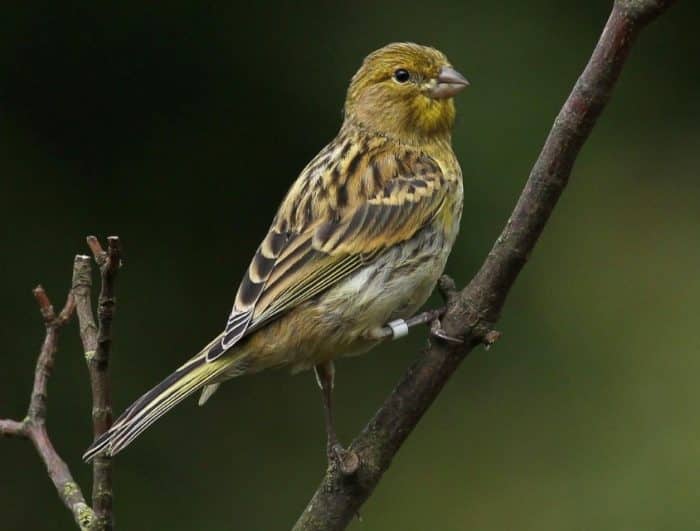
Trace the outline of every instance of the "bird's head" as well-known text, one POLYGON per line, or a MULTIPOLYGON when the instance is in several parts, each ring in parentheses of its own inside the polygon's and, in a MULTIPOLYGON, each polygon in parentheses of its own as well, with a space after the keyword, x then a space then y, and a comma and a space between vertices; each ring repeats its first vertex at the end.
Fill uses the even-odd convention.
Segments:
POLYGON ((412 43, 392 43, 368 55, 350 83, 345 106, 346 120, 358 123, 371 130, 393 136, 405 141, 425 141, 432 137, 449 136, 456 116, 452 97, 469 85, 468 81, 452 67, 444 54, 433 48, 412 43))

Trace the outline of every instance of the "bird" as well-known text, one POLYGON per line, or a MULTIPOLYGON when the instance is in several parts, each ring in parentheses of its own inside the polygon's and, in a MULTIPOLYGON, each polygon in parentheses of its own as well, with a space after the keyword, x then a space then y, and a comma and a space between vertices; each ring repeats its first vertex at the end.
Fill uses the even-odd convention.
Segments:
POLYGON ((225 380, 271 368, 288 366, 292 373, 313 369, 322 395, 328 463, 352 469, 357 459, 339 443, 334 426, 331 398, 335 379, 334 359, 364 353, 381 342, 381 331, 388 323, 395 333, 427 301, 444 269, 459 230, 463 201, 462 171, 453 150, 451 138, 456 113, 453 97, 470 84, 438 49, 405 41, 386 45, 367 55, 349 83, 343 111, 343 121, 337 136, 306 165, 288 191, 240 283, 224 329, 200 351, 126 409, 105 433, 96 438, 83 457, 87 462, 98 456, 115 456, 158 419, 190 395, 201 389, 200 405, 204 404, 225 380))

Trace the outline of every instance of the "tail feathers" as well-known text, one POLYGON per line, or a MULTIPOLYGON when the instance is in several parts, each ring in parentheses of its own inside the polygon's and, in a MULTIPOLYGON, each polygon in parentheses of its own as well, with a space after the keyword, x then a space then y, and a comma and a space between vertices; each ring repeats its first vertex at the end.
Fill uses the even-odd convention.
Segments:
POLYGON ((198 401, 198 406, 203 406, 215 392, 216 392, 220 385, 220 383, 216 383, 212 384, 205 385, 202 391, 201 395, 198 401))
POLYGON ((230 366, 237 359, 220 358, 212 362, 206 362, 206 349, 201 353, 189 361, 145 394, 125 410, 108 431, 98 437, 86 451, 82 458, 87 462, 99 455, 114 456, 128 445, 145 430, 176 405, 202 387, 214 384, 215 380, 223 375, 230 366))

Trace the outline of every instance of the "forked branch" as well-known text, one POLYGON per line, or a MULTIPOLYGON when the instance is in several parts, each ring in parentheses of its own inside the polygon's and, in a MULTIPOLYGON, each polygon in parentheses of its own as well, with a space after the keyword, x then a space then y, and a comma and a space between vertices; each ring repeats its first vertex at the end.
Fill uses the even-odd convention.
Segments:
POLYGON ((49 298, 42 286, 38 286, 33 291, 44 321, 46 332, 36 365, 34 379, 27 414, 22 421, 0 420, 0 436, 9 436, 25 438, 31 441, 43 462, 60 498, 70 511, 81 530, 91 529, 95 519, 94 511, 86 504, 83 494, 72 476, 68 467, 55 450, 49 437, 46 426, 48 387, 48 382, 53 370, 57 345, 59 329, 67 323, 75 310, 75 300, 71 292, 63 309, 57 316, 49 298))
POLYGON ((70 511, 81 530, 108 531, 113 528, 112 505, 112 475, 111 461, 107 458, 96 459, 93 465, 93 481, 92 508, 87 504, 80 488, 74 480, 66 464, 54 449, 46 428, 47 400, 48 381, 53 370, 59 331, 69 320, 75 311, 78 315, 81 337, 89 370, 93 400, 92 418, 94 435, 98 436, 109 428, 112 422, 110 385, 107 371, 111 346, 111 325, 115 305, 114 282, 120 263, 120 246, 118 237, 108 237, 108 250, 104 252, 97 238, 90 236, 87 240, 101 273, 101 289, 98 301, 98 325, 95 324, 91 304, 91 259, 82 255, 75 256, 72 287, 63 310, 57 316, 45 290, 39 285, 34 292, 47 332, 36 364, 34 382, 26 417, 22 421, 10 420, 0 420, 0 436, 27 438, 33 443, 61 499, 70 511))

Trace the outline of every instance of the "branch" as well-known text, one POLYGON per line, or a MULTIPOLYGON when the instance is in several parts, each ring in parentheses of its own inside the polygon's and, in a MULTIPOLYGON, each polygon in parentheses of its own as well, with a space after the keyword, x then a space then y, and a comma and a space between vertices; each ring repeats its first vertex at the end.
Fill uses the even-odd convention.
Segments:
POLYGON ((87 505, 80 489, 74 480, 66 464, 57 453, 52 444, 46 428, 47 400, 48 381, 53 370, 55 354, 57 350, 58 331, 71 317, 75 309, 75 301, 71 292, 63 309, 57 316, 48 296, 42 287, 38 286, 33 292, 44 320, 46 333, 36 365, 34 379, 27 416, 21 421, 7 420, 0 420, 0 436, 20 437, 30 440, 47 468, 47 472, 64 504, 71 511, 76 522, 82 530, 90 529, 95 519, 92 509, 87 505))
POLYGON ((532 251, 568 181, 576 157, 608 100, 636 36, 643 27, 673 4, 675 0, 617 0, 590 60, 558 115, 521 195, 504 229, 492 248, 480 270, 465 289, 459 292, 445 279, 442 287, 447 296, 447 309, 442 320, 443 329, 449 336, 465 338, 462 345, 434 341, 411 367, 367 425, 350 446, 362 463, 355 476, 343 476, 335 466, 330 468, 292 531, 331 531, 344 529, 370 495, 398 450, 460 363, 475 346, 494 342, 499 335, 492 328, 498 320, 509 291, 532 251))
POLYGON ((80 255, 75 257, 73 269, 72 287, 63 310, 57 316, 45 290, 39 285, 33 292, 45 323, 46 334, 37 363, 27 416, 22 421, 0 420, 0 436, 25 438, 31 440, 47 468, 48 473, 64 503, 72 513, 80 529, 84 531, 111 531, 113 527, 112 504, 112 462, 107 458, 96 459, 93 468, 93 490, 92 497, 94 510, 86 504, 84 497, 67 466, 54 449, 46 430, 47 394, 48 381, 53 369, 59 329, 68 322, 74 311, 78 314, 80 332, 90 376, 93 399, 92 419, 94 436, 99 436, 110 427, 112 419, 109 377, 107 372, 112 339, 111 326, 115 306, 114 283, 117 271, 121 264, 119 237, 108 237, 108 251, 104 251, 96 238, 91 236, 87 241, 100 268, 102 281, 98 304, 99 328, 95 323, 91 307, 91 265, 89 257, 80 255))
MULTIPOLYGON (((101 289, 98 300, 98 325, 96 325, 92 310, 91 297, 92 282, 91 277, 91 262, 89 257, 82 255, 75 256, 72 286, 72 292, 75 296, 82 343, 90 377, 93 405, 92 410, 93 436, 96 438, 109 429, 112 423, 112 404, 110 380, 108 370, 112 339, 111 327, 116 301, 114 293, 115 278, 120 264, 120 242, 117 236, 108 237, 108 249, 105 253, 97 237, 89 236, 87 242, 100 269, 101 277, 101 289)), ((93 460, 93 481, 92 502, 96 517, 95 529, 109 531, 113 529, 113 509, 112 464, 111 457, 99 456, 93 460)))

